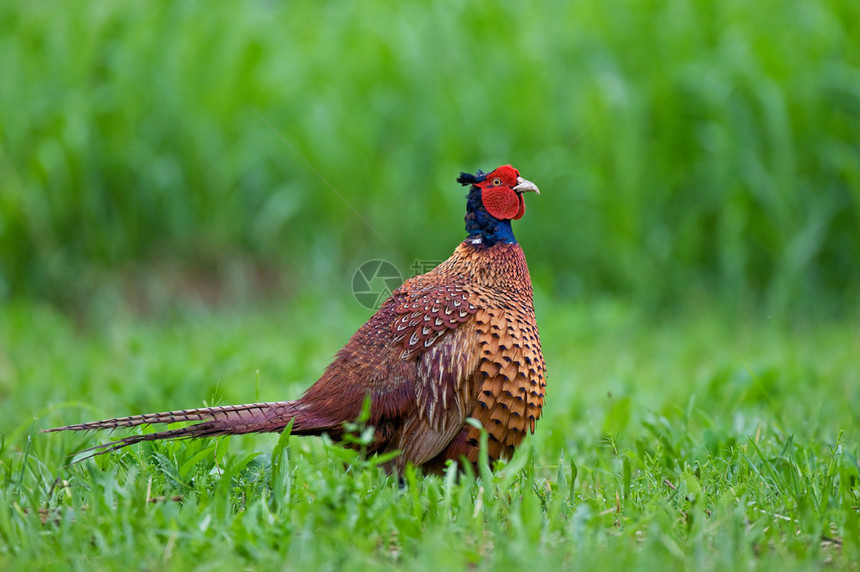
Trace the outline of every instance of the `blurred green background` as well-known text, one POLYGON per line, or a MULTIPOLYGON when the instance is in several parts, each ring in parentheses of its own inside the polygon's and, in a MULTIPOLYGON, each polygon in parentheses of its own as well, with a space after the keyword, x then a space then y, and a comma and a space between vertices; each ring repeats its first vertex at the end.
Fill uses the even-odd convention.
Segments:
POLYGON ((254 300, 312 291, 345 298, 354 268, 369 258, 389 259, 406 272, 413 260, 443 260, 463 236, 464 190, 454 182, 457 172, 512 163, 544 192, 528 198, 528 212, 515 228, 542 296, 568 300, 621 296, 642 307, 665 311, 684 301, 713 300, 774 314, 837 313, 856 306, 860 269, 860 4, 856 0, 579 2, 407 3, 379 0, 360 2, 54 2, 2 0, 0 12, 0 299, 43 298, 66 308, 151 306, 183 300, 254 300))

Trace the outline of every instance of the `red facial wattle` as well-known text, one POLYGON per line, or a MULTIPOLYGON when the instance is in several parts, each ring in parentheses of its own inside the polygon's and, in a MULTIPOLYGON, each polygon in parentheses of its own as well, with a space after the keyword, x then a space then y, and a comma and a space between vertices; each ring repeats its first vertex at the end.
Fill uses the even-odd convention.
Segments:
POLYGON ((522 195, 511 188, 506 186, 498 186, 494 187, 484 188, 482 192, 482 201, 485 208, 490 215, 497 219, 503 220, 518 219, 522 217, 525 211, 525 205, 522 195))

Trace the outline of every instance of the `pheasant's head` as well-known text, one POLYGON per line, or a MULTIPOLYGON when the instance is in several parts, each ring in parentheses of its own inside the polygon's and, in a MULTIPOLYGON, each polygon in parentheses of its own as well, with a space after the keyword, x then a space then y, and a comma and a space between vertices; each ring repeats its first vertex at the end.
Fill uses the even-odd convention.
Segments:
POLYGON ((491 245, 498 241, 515 243, 510 224, 511 219, 520 219, 526 211, 522 193, 532 191, 540 194, 536 185, 520 176, 518 170, 510 165, 504 165, 487 174, 479 171, 475 174, 461 173, 457 181, 463 185, 472 185, 467 199, 466 230, 472 235, 479 235, 484 243, 491 245))

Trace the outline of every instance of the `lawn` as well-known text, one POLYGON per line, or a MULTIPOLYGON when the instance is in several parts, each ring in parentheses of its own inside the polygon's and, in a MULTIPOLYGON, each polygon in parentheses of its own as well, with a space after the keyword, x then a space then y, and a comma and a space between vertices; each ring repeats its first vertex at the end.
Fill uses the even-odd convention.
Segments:
POLYGON ((87 419, 208 404, 296 398, 368 313, 350 298, 335 303, 306 297, 300 303, 237 311, 190 311, 154 321, 122 316, 100 327, 84 328, 44 305, 10 305, 0 328, 2 409, 0 564, 4 569, 440 569, 507 569, 520 566, 644 569, 797 569, 829 564, 836 569, 856 569, 860 536, 860 473, 856 404, 860 402, 859 331, 855 321, 776 324, 764 319, 728 320, 712 308, 691 309, 668 321, 653 320, 621 302, 561 305, 538 296, 537 304, 550 382, 545 416, 515 458, 492 473, 483 466, 478 475, 426 477, 409 472, 401 482, 386 476, 370 459, 317 438, 253 436, 142 445, 67 467, 69 456, 109 435, 39 434, 38 429, 87 419))

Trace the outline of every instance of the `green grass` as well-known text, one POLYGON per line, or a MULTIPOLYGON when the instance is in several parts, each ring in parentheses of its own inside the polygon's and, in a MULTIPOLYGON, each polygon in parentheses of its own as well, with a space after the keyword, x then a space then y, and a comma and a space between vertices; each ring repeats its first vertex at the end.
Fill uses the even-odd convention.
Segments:
POLYGON ((236 312, 189 312, 149 323, 124 316, 87 329, 45 306, 8 304, 0 328, 0 435, 0 566, 4 569, 441 569, 508 569, 526 566, 643 569, 803 569, 829 563, 833 569, 856 570, 860 555, 860 474, 857 420, 860 378, 856 357, 860 338, 856 320, 788 325, 759 320, 727 320, 714 310, 700 309, 668 321, 655 321, 618 302, 552 306, 539 295, 538 310, 550 382, 545 417, 512 461, 493 474, 422 477, 409 472, 401 485, 359 455, 314 438, 279 440, 277 435, 142 445, 66 468, 67 456, 108 436, 36 433, 36 429, 88 419, 205 404, 285 399, 298 396, 367 314, 356 305, 306 298, 286 306, 236 312))

